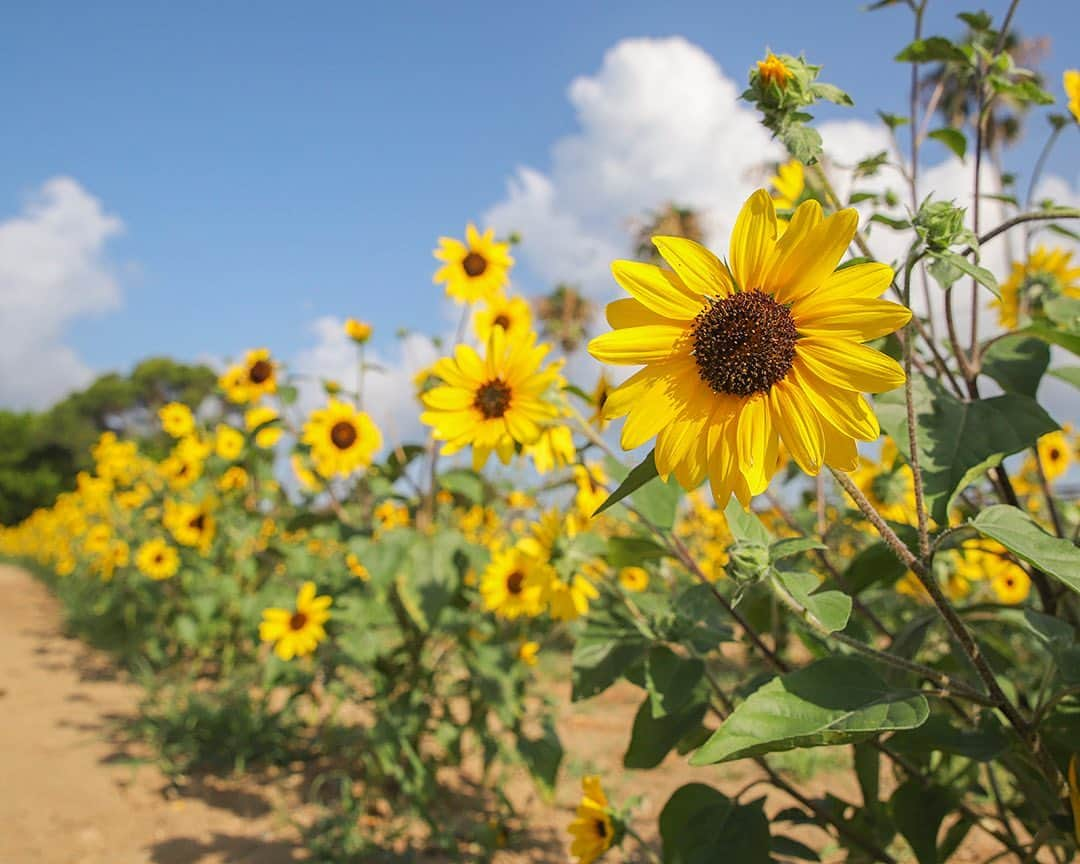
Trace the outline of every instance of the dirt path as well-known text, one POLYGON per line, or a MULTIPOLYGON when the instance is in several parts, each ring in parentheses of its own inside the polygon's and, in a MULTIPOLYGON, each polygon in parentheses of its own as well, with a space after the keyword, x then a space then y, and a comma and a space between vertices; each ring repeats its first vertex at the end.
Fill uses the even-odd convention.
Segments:
POLYGON ((140 692, 94 652, 60 632, 60 607, 41 584, 21 570, 0 564, 0 594, 4 599, 6 626, 0 628, 0 863, 15 864, 278 864, 294 860, 299 847, 285 817, 285 799, 258 790, 234 788, 226 784, 203 784, 179 797, 170 791, 165 779, 152 765, 133 765, 110 744, 111 724, 136 710, 140 692))

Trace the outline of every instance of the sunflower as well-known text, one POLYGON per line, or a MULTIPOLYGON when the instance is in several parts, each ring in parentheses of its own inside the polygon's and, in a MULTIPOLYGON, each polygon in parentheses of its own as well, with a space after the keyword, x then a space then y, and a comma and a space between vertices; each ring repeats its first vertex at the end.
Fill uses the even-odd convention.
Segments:
MULTIPOLYGON (((1068 98, 1068 108, 1074 119, 1080 124, 1080 69, 1068 69, 1063 72, 1063 86, 1068 98)), ((1080 827, 1078 827, 1078 840, 1080 840, 1080 827)))
POLYGON ((423 393, 420 398, 427 409, 421 415, 422 422, 433 427, 433 438, 444 442, 442 453, 453 454, 472 444, 474 469, 480 470, 494 450, 504 464, 509 463, 517 444, 530 445, 540 437, 542 425, 558 415, 558 407, 545 399, 546 392, 559 380, 560 362, 552 363, 541 370, 541 364, 549 349, 547 345, 536 345, 536 334, 530 332, 527 338, 511 341, 502 328, 494 328, 483 360, 471 346, 458 344, 453 356, 440 359, 432 369, 443 383, 423 393))
POLYGON ((499 327, 505 331, 512 342, 526 337, 532 328, 532 317, 529 305, 525 300, 519 297, 508 298, 499 293, 485 301, 485 305, 473 313, 473 328, 480 343, 486 345, 494 328, 499 327))
POLYGON ((636 593, 643 591, 648 587, 649 579, 648 571, 639 566, 627 566, 619 569, 618 578, 620 583, 625 590, 636 593))
POLYGON ((184 546, 197 548, 204 556, 209 550, 216 532, 216 522, 213 515, 210 501, 206 500, 198 505, 166 499, 162 521, 178 543, 184 546))
POLYGON ((190 408, 185 403, 171 402, 159 408, 158 414, 163 430, 171 437, 179 439, 189 435, 195 430, 195 420, 190 408))
POLYGON ((680 238, 658 237, 653 240, 672 270, 625 261, 613 264, 614 277, 633 296, 609 304, 606 317, 615 330, 591 340, 589 352, 603 363, 645 365, 609 395, 604 414, 610 417, 628 415, 620 436, 623 449, 634 449, 656 435, 655 462, 662 478, 674 473, 682 487, 693 490, 708 475, 716 502, 722 507, 733 492, 744 506, 767 487, 778 466, 780 440, 806 474, 816 475, 823 464, 847 472, 859 467, 855 439, 874 440, 879 436, 879 424, 861 393, 887 391, 904 383, 904 372, 897 362, 862 343, 902 328, 912 316, 906 307, 877 299, 892 281, 892 269, 885 264, 861 263, 835 271, 857 228, 857 212, 850 208, 823 219, 820 205, 811 199, 798 207, 786 232, 778 239, 774 205, 768 193, 759 189, 744 205, 735 224, 730 247, 730 268, 699 244, 680 238))
POLYGON ((346 557, 346 565, 350 573, 357 578, 364 582, 370 581, 371 575, 367 568, 354 553, 348 553, 346 557))
POLYGON ((249 476, 246 470, 241 466, 235 465, 229 467, 221 476, 218 480, 217 486, 220 491, 226 493, 245 489, 249 481, 249 476))
POLYGON ((541 646, 538 642, 529 640, 521 643, 518 648, 517 656, 519 661, 528 666, 536 666, 538 661, 537 656, 541 646))
POLYGON ((331 398, 325 408, 313 411, 308 421, 304 424, 301 441, 311 447, 311 456, 316 472, 323 477, 347 476, 359 468, 370 465, 374 454, 382 447, 382 435, 368 415, 346 402, 331 398))
POLYGON ((495 612, 499 617, 512 620, 521 616, 534 617, 540 614, 543 609, 541 597, 543 584, 554 575, 546 572, 549 568, 515 546, 495 554, 481 577, 480 591, 486 610, 495 612))
POLYGON ((136 565, 143 574, 154 580, 162 580, 170 578, 175 575, 179 567, 179 555, 177 550, 162 538, 154 538, 143 543, 139 548, 136 554, 136 565))
POLYGON ((1080 268, 1072 263, 1073 253, 1060 248, 1049 249, 1041 244, 1023 261, 1014 261, 1009 278, 1000 287, 1001 298, 993 300, 991 305, 997 306, 1000 324, 1007 329, 1016 329, 1023 318, 1038 317, 1046 301, 1060 295, 1071 298, 1080 298, 1080 268))
POLYGON ((305 581, 298 591, 295 610, 280 608, 270 608, 263 611, 259 632, 260 640, 275 643, 275 652, 280 659, 287 661, 296 656, 305 656, 314 652, 317 646, 326 636, 324 625, 330 618, 329 608, 332 603, 331 596, 316 596, 316 587, 313 581, 305 581))
POLYGON ((599 777, 594 775, 582 777, 582 797, 576 811, 576 817, 567 828, 573 839, 569 853, 578 859, 578 864, 591 864, 610 848, 614 840, 615 830, 606 796, 601 786, 599 777))
POLYGON ((519 540, 516 547, 534 560, 550 565, 535 569, 526 575, 526 585, 530 588, 539 588, 541 600, 554 620, 567 621, 574 620, 588 613, 590 601, 597 599, 600 594, 590 579, 599 571, 604 563, 598 559, 580 561, 571 556, 571 545, 577 533, 576 515, 564 516, 554 509, 541 514, 537 522, 531 525, 529 535, 519 540))
POLYGON ((242 454, 244 446, 244 436, 240 431, 226 424, 219 424, 215 432, 215 451, 217 456, 227 461, 234 461, 242 454))
POLYGON ((1011 562, 1006 562, 1006 565, 994 571, 990 578, 990 584, 999 601, 1006 604, 1015 605, 1024 602, 1029 595, 1031 586, 1030 577, 1024 569, 1011 562))
POLYGON ((1039 438, 1037 444, 1038 455, 1047 481, 1052 482, 1067 473, 1073 460, 1072 448, 1068 439, 1070 428, 1067 424, 1064 429, 1049 433, 1039 438))
POLYGON ((773 198, 775 207, 780 210, 794 210, 801 198, 805 190, 805 177, 803 163, 797 159, 792 159, 777 166, 777 173, 770 181, 773 191, 773 198))
POLYGON ((536 471, 542 476, 557 467, 561 468, 573 463, 577 455, 570 427, 563 425, 550 425, 544 427, 536 441, 523 447, 523 452, 532 458, 536 471))
POLYGON ((274 447, 283 434, 283 429, 278 421, 280 416, 274 408, 265 405, 251 408, 244 413, 244 422, 246 431, 255 433, 254 440, 256 446, 262 449, 269 449, 274 447))
POLYGON ((507 284, 509 270, 515 262, 509 254, 509 244, 494 241, 494 230, 490 228, 481 235, 471 222, 466 229, 466 242, 443 236, 439 240, 440 247, 432 254, 445 264, 434 273, 433 281, 437 284, 445 284, 448 296, 460 303, 472 303, 480 299, 490 299, 507 284))
POLYGON ((270 353, 267 349, 254 349, 247 352, 244 362, 229 369, 219 380, 219 385, 224 391, 229 401, 239 404, 258 401, 264 395, 276 392, 278 364, 272 360, 270 353))
POLYGON ((362 345, 369 341, 373 331, 373 327, 370 323, 358 320, 359 319, 350 318, 345 321, 344 330, 345 334, 357 344, 362 345))
POLYGON ((765 60, 757 62, 758 75, 762 82, 762 86, 767 86, 774 83, 778 88, 783 89, 793 74, 781 58, 769 52, 765 60))

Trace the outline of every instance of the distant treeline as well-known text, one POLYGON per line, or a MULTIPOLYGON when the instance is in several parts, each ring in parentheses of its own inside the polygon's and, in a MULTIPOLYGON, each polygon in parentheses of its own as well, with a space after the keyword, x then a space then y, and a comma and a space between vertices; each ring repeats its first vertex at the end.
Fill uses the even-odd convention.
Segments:
POLYGON ((215 388, 217 376, 208 366, 181 364, 163 356, 143 360, 127 375, 108 373, 100 376, 83 390, 73 393, 43 412, 14 412, 0 410, 0 524, 16 524, 38 507, 51 505, 58 494, 75 486, 77 473, 91 466, 90 450, 102 431, 112 430, 139 437, 151 451, 167 447, 156 420, 157 408, 171 401, 184 402, 195 409, 215 388))

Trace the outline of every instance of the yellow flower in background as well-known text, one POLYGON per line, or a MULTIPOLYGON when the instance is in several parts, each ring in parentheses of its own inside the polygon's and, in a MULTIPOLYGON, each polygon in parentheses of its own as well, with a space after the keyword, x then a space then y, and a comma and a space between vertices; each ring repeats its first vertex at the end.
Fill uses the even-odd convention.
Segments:
POLYGON ((420 420, 433 428, 433 438, 445 442, 441 453, 450 455, 472 445, 474 470, 480 470, 493 450, 504 464, 508 464, 518 444, 530 445, 540 437, 542 425, 557 417, 558 407, 545 399, 546 393, 558 380, 561 363, 552 363, 542 370, 540 365, 550 349, 548 345, 535 345, 536 335, 531 332, 526 339, 510 341, 500 327, 493 332, 483 359, 469 345, 456 345, 453 357, 443 357, 432 368, 443 383, 423 393, 420 398, 426 408, 420 420))
POLYGON ((265 642, 275 642, 274 653, 285 662, 296 656, 305 656, 314 652, 321 641, 326 638, 325 624, 330 618, 329 608, 333 602, 330 596, 317 596, 315 582, 305 581, 298 591, 295 610, 279 608, 270 608, 263 611, 259 632, 260 639, 265 642))
POLYGON ((639 566, 628 566, 620 569, 618 575, 619 582, 627 591, 634 592, 639 592, 644 591, 648 587, 649 579, 648 571, 639 566))
POLYGON ((278 366, 272 359, 268 349, 254 349, 247 352, 244 362, 228 369, 219 379, 219 385, 229 401, 239 404, 259 401, 263 396, 276 392, 278 366))
POLYGON ((570 823, 568 830, 572 837, 570 853, 578 859, 578 864, 591 864, 610 848, 614 840, 614 827, 608 802, 598 776, 590 775, 582 778, 582 797, 576 811, 576 818, 570 823))
POLYGON ((505 619, 512 620, 522 616, 534 617, 540 614, 544 607, 541 599, 543 582, 554 575, 546 572, 549 568, 515 546, 495 553, 481 577, 480 592, 485 609, 505 619))
POLYGON ((409 509, 405 504, 392 500, 386 500, 377 505, 373 513, 379 531, 389 531, 399 527, 409 526, 411 519, 409 509))
POLYGON ((322 482, 318 477, 306 464, 300 454, 293 454, 290 459, 290 464, 295 475, 301 486, 305 491, 312 492, 318 492, 323 486, 322 482))
MULTIPOLYGON (((1064 71, 1063 76, 1063 86, 1068 98, 1068 108, 1074 119, 1080 124, 1080 69, 1069 69, 1064 71)), ((1077 838, 1080 839, 1080 833, 1077 838)))
POLYGON ((999 601, 1006 604, 1019 604, 1024 602, 1030 594, 1031 580, 1027 572, 1018 565, 1004 559, 1002 565, 993 569, 990 575, 990 584, 999 601))
POLYGON ((369 341, 373 331, 373 328, 371 324, 352 318, 350 318, 345 321, 344 329, 347 336, 355 342, 362 345, 369 341))
POLYGON ((1060 248, 1048 248, 1040 244, 1024 261, 1013 261, 1010 277, 1000 285, 1000 298, 992 301, 990 305, 997 306, 1000 324, 1007 329, 1015 329, 1025 320, 1040 312, 1044 302, 1056 295, 1080 299, 1080 268, 1072 263, 1073 253, 1060 248))
POLYGON ((1044 474, 1048 482, 1053 482, 1067 473, 1074 459, 1074 453, 1068 437, 1072 427, 1067 423, 1063 429, 1049 433, 1039 438, 1037 444, 1037 450, 1044 474))
POLYGON ((352 575, 364 582, 370 581, 371 576, 369 571, 356 555, 352 553, 348 553, 346 557, 346 565, 352 575))
POLYGON ((161 407, 158 414, 163 430, 170 436, 174 438, 182 438, 191 434, 195 428, 195 421, 191 409, 184 403, 171 402, 161 407))
POLYGON ((523 641, 519 646, 517 655, 519 661, 528 666, 532 667, 537 665, 538 660, 537 656, 541 646, 537 641, 523 641))
POLYGON ((590 518, 609 496, 607 486, 609 479, 601 463, 597 462, 589 462, 586 467, 580 464, 573 465, 573 476, 577 490, 574 501, 578 511, 583 517, 590 518))
POLYGON ((219 490, 223 492, 229 492, 241 490, 247 487, 249 480, 249 476, 246 470, 240 466, 231 466, 220 477, 217 484, 219 490))
POLYGON ((923 604, 931 604, 932 598, 919 578, 913 572, 907 571, 904 576, 895 583, 894 588, 899 593, 910 597, 923 604))
POLYGON ((136 565, 143 574, 154 580, 162 580, 170 578, 175 575, 179 568, 179 555, 177 549, 161 538, 154 538, 143 543, 139 548, 136 554, 136 565))
POLYGON ((166 499, 162 521, 178 543, 185 546, 196 548, 204 555, 209 551, 216 532, 216 523, 212 511, 211 502, 207 499, 198 505, 166 499))
POLYGON ((758 73, 764 84, 774 84, 781 89, 785 87, 788 81, 792 77, 792 73, 780 58, 769 52, 765 60, 756 62, 758 73))
POLYGON ((91 570, 99 575, 102 581, 110 581, 113 577, 116 569, 127 566, 130 561, 130 547, 124 540, 115 540, 91 562, 91 570))
POLYGON ((246 411, 244 415, 245 428, 250 433, 256 430, 254 439, 256 446, 262 449, 269 449, 274 447, 283 434, 283 430, 279 424, 275 423, 279 418, 278 411, 268 406, 256 406, 246 411))
POLYGON ((497 242, 494 238, 494 230, 490 228, 481 235, 473 223, 468 223, 466 230, 466 239, 464 243, 456 239, 445 237, 439 238, 439 247, 432 254, 445 264, 434 273, 433 281, 437 284, 444 284, 448 295, 459 303, 472 303, 481 299, 490 299, 507 284, 509 271, 515 261, 509 254, 509 244, 497 242))
POLYGON ((91 527, 86 533, 83 539, 82 546, 83 550, 89 554, 100 554, 106 551, 113 536, 112 528, 108 525, 103 523, 99 523, 91 527))
POLYGON ((792 159, 779 165, 775 176, 769 181, 773 191, 773 198, 776 208, 780 210, 794 210, 799 203, 805 189, 805 178, 804 167, 801 161, 797 159, 792 159))
POLYGON ((323 477, 348 476, 358 469, 370 465, 375 453, 382 447, 382 435, 369 416, 348 403, 331 398, 325 408, 314 410, 303 427, 301 441, 311 447, 311 456, 316 472, 323 477))
POLYGON ((786 232, 778 239, 774 203, 761 189, 743 205, 731 237, 730 268, 696 242, 674 237, 652 238, 672 271, 646 264, 618 260, 612 267, 616 281, 633 296, 608 305, 607 318, 614 330, 590 341, 589 352, 603 363, 645 366, 610 394, 604 413, 610 417, 627 416, 620 439, 624 449, 634 449, 655 436, 655 463, 662 478, 673 474, 685 489, 695 489, 707 475, 720 507, 734 494, 744 506, 767 487, 779 464, 780 440, 803 471, 815 476, 823 465, 850 472, 859 466, 855 440, 876 440, 879 424, 862 394, 888 391, 903 384, 904 372, 897 362, 862 343, 902 328, 912 316, 907 308, 878 298, 892 281, 892 269, 885 264, 863 263, 835 270, 857 230, 858 215, 850 208, 823 219, 820 205, 811 199, 798 207, 786 232))
POLYGON ((917 514, 914 485, 914 476, 910 467, 899 458, 898 450, 891 438, 885 438, 878 461, 865 457, 859 457, 859 467, 851 473, 851 479, 884 518, 891 521, 913 525, 917 524, 917 514))
POLYGON ((532 315, 528 302, 520 297, 509 298, 499 293, 485 301, 484 305, 473 312, 473 328, 480 343, 486 345, 494 328, 498 327, 504 330, 511 341, 526 338, 532 328, 532 315))
POLYGON ((596 426, 602 431, 607 428, 608 422, 604 415, 604 410, 609 396, 613 388, 610 380, 605 371, 602 369, 596 384, 590 396, 594 410, 589 419, 592 424, 596 426))
POLYGON ((523 453, 532 458, 534 466, 539 474, 543 475, 556 468, 561 468, 573 463, 577 455, 570 427, 563 425, 550 425, 544 427, 536 441, 523 447, 523 453))
POLYGON ((217 456, 227 461, 233 461, 239 457, 243 451, 244 445, 244 435, 238 430, 226 424, 218 424, 215 433, 215 451, 217 456))

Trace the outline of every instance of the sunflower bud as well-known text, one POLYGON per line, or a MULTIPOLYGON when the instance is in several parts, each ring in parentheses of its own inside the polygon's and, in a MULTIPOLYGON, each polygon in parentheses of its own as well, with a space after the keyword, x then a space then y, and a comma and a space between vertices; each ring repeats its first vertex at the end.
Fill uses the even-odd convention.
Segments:
POLYGON ((733 580, 742 583, 751 583, 760 581, 766 576, 770 563, 768 549, 762 545, 738 541, 729 548, 729 558, 728 573, 733 580))
POLYGON ((932 201, 928 198, 921 206, 912 223, 916 231, 929 250, 934 251, 941 251, 968 240, 971 232, 964 225, 965 208, 957 207, 953 202, 943 201, 932 201))

